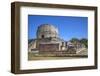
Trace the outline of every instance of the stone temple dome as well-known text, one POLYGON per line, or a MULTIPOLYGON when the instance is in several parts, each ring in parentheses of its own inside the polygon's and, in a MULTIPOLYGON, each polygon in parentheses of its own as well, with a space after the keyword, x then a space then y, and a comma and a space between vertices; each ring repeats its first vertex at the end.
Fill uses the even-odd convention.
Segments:
POLYGON ((58 29, 52 25, 50 24, 43 24, 39 26, 37 30, 37 37, 38 39, 45 38, 49 38, 52 37, 50 38, 57 37, 58 37, 58 29))

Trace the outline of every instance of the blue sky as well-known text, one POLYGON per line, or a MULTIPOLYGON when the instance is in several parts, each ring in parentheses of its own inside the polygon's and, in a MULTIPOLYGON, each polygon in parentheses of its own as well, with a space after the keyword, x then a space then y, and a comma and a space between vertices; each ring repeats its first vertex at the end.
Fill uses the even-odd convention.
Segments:
POLYGON ((71 39, 72 38, 77 38, 81 39, 82 38, 88 38, 88 18, 86 17, 81 17, 67 16, 54 16, 40 15, 28 15, 28 39, 32 39, 37 37, 36 36, 37 27, 42 24, 51 24, 58 28, 59 32, 59 36, 62 40, 63 39, 67 41, 71 39))

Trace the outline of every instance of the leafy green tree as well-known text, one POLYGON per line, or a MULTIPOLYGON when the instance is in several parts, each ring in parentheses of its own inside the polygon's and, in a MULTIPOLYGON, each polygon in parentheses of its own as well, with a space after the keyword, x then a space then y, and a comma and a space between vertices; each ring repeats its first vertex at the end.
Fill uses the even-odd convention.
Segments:
POLYGON ((80 41, 80 43, 84 44, 87 49, 88 46, 88 40, 86 38, 82 38, 80 41))
POLYGON ((75 43, 79 42, 80 40, 77 38, 72 38, 70 41, 70 42, 75 43))
POLYGON ((74 44, 75 48, 77 48, 77 44, 81 41, 77 38, 73 38, 69 41, 72 42, 74 44))
POLYGON ((80 40, 77 38, 73 38, 69 41, 72 42, 75 46, 76 48, 77 46, 77 44, 80 43, 84 45, 85 45, 86 48, 88 48, 88 40, 85 38, 80 39, 80 40))

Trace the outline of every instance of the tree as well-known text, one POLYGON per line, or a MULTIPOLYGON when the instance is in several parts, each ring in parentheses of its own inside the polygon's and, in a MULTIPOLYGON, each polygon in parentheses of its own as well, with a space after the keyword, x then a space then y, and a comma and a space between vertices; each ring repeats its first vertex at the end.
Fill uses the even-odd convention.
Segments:
POLYGON ((88 46, 88 40, 85 38, 80 39, 80 40, 77 38, 73 38, 69 41, 72 42, 75 46, 76 48, 79 42, 80 43, 84 45, 85 45, 86 49, 88 46))
POLYGON ((72 38, 70 41, 70 42, 75 43, 79 42, 80 40, 76 38, 72 38))
POLYGON ((88 46, 88 40, 86 38, 82 38, 80 41, 80 43, 84 44, 87 49, 88 46))
POLYGON ((74 44, 74 45, 77 50, 77 46, 80 41, 78 38, 73 38, 69 41, 74 44))

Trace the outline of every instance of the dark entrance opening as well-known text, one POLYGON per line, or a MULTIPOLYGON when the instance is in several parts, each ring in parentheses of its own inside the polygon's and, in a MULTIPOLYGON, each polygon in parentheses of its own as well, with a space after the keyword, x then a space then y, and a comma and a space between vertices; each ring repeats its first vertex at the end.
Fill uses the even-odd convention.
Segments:
POLYGON ((43 38, 44 38, 44 35, 40 36, 43 38))

